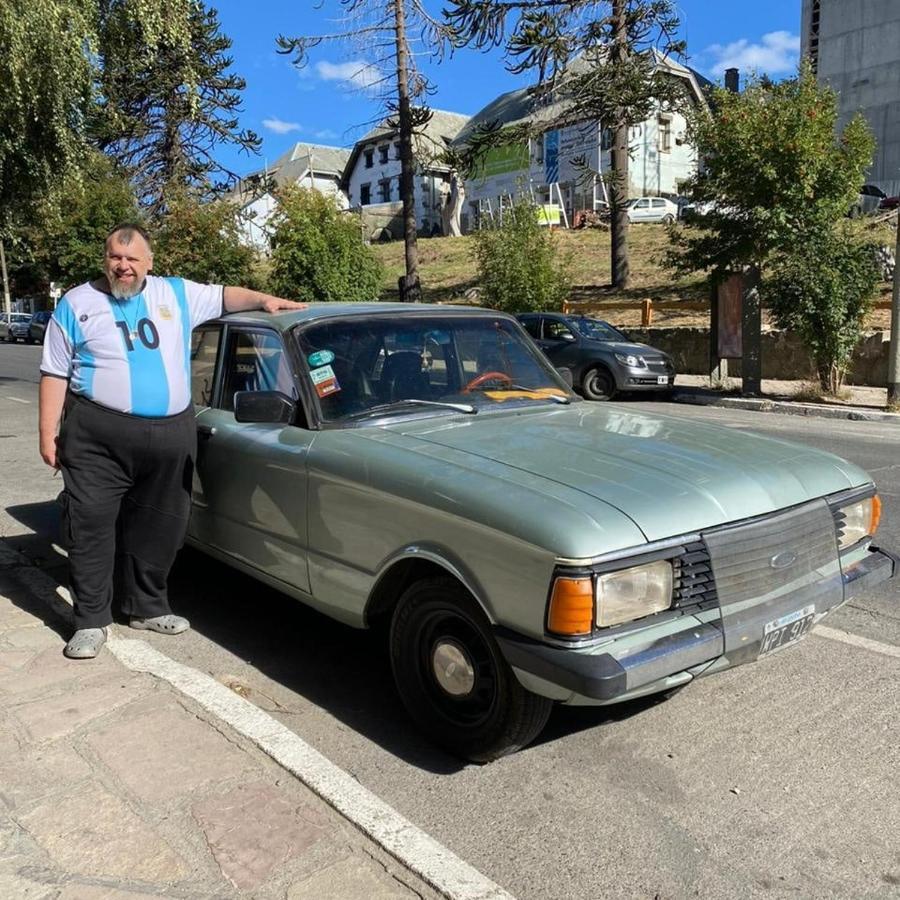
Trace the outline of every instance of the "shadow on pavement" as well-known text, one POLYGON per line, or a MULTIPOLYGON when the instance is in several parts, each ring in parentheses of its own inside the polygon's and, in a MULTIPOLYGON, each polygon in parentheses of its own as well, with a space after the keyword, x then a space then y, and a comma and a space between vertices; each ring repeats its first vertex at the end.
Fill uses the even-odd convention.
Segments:
MULTIPOLYGON (((168 581, 173 611, 189 618, 193 629, 282 686, 327 711, 337 719, 410 764, 436 774, 451 774, 467 764, 431 745, 407 715, 394 686, 388 654, 386 631, 363 631, 339 623, 191 548, 183 549, 168 581)), ((8 508, 8 513, 36 533, 7 539, 7 543, 62 583, 66 583, 65 559, 51 549, 58 535, 59 506, 51 501, 8 508)), ((609 707, 557 707, 535 746, 639 713, 659 701, 645 699, 609 707)), ((69 628, 45 605, 39 615, 65 638, 69 628)), ((10 599, 32 612, 43 604, 18 591, 10 599)))

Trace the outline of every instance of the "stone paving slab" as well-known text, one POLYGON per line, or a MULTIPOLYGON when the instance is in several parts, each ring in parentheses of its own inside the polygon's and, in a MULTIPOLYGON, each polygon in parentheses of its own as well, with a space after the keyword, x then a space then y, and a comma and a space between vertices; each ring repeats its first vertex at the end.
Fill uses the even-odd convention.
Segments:
POLYGON ((224 875, 240 890, 253 890, 292 857, 303 854, 313 844, 334 832, 334 825, 329 823, 328 817, 311 805, 290 799, 274 785, 260 781, 240 785, 222 795, 210 798, 193 806, 193 813, 205 833, 210 848, 224 875))
POLYGON ((184 859, 128 806, 97 782, 79 788, 71 794, 43 802, 29 812, 19 816, 19 822, 42 848, 54 865, 67 872, 96 877, 114 877, 164 883, 177 882, 187 875, 188 867, 184 859))
POLYGON ((335 864, 303 881, 290 886, 286 900, 345 900, 352 897, 364 897, 368 900, 412 900, 421 896, 390 875, 385 868, 374 861, 349 858, 335 864))
POLYGON ((172 703, 172 696, 166 692, 152 699, 155 705, 138 714, 131 709, 124 720, 96 731, 88 737, 88 743, 103 763, 140 799, 153 803, 158 803, 190 793, 208 783, 240 778, 257 767, 249 755, 234 745, 210 724, 172 703))
POLYGON ((91 768, 69 743, 59 742, 19 753, 4 752, 0 744, 0 799, 11 809, 30 804, 64 791, 71 790, 76 783, 90 779, 91 768))

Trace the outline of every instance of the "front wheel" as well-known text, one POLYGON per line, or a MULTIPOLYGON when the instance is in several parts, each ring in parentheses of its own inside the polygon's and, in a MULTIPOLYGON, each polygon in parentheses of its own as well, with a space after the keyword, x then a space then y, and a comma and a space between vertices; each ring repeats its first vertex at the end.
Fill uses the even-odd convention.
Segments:
POLYGON ((614 396, 616 388, 615 383, 609 372, 601 368, 594 368, 585 373, 582 380, 582 392, 585 398, 589 400, 602 401, 609 400, 614 396))
POLYGON ((416 582, 402 595, 391 623, 390 654, 395 682, 402 701, 417 724, 439 745, 473 762, 485 763, 520 749, 532 741, 545 726, 553 702, 526 690, 516 679, 492 635, 488 620, 466 590, 451 577, 435 577, 416 582))

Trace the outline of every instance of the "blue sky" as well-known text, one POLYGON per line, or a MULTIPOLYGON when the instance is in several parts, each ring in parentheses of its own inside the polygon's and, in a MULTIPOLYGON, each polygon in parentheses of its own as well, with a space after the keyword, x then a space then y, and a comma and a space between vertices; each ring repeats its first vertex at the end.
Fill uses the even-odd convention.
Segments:
MULTIPOLYGON (((297 141, 348 147, 366 131, 379 109, 372 90, 357 86, 367 82, 374 53, 364 46, 327 44, 313 50, 309 66, 300 72, 276 51, 276 35, 307 35, 339 31, 343 5, 335 0, 214 0, 208 4, 218 9, 222 30, 233 42, 234 70, 247 80, 240 125, 254 130, 263 138, 262 155, 254 158, 223 147, 218 154, 222 163, 240 175, 262 167, 264 160, 272 161, 297 141)), ((680 0, 678 6, 684 36, 688 43, 689 64, 713 80, 720 80, 725 67, 736 65, 743 75, 753 69, 779 79, 795 71, 799 53, 800 0, 755 0, 741 4, 719 0, 680 0)), ((419 64, 438 90, 430 102, 433 107, 472 115, 498 94, 528 84, 527 78, 506 73, 501 55, 461 51, 438 66, 420 46, 419 64)), ((442 8, 441 0, 424 0, 427 8, 436 12, 442 8)))

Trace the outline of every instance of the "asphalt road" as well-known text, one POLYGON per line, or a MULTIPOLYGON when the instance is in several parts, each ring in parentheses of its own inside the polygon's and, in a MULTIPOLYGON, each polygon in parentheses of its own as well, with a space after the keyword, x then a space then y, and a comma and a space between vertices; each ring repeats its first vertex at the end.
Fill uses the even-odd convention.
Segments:
MULTIPOLYGON (((522 900, 575 898, 900 897, 900 715, 900 586, 884 586, 837 612, 825 622, 830 628, 879 642, 866 648, 815 634, 790 651, 695 683, 663 702, 646 701, 602 709, 557 709, 536 745, 487 767, 465 766, 427 744, 407 719, 392 685, 383 635, 357 632, 324 618, 197 553, 185 551, 173 573, 172 606, 192 619, 194 631, 177 639, 148 635, 154 644, 174 658, 210 673, 266 709, 403 814, 522 900)), ((61 559, 50 549, 55 495, 61 487, 36 456, 36 371, 39 348, 0 345, 0 533, 45 567, 62 572, 61 559)), ((822 447, 855 461, 874 475, 885 503, 879 541, 900 549, 900 427, 891 424, 803 419, 772 414, 634 402, 629 409, 661 410, 822 447)))

